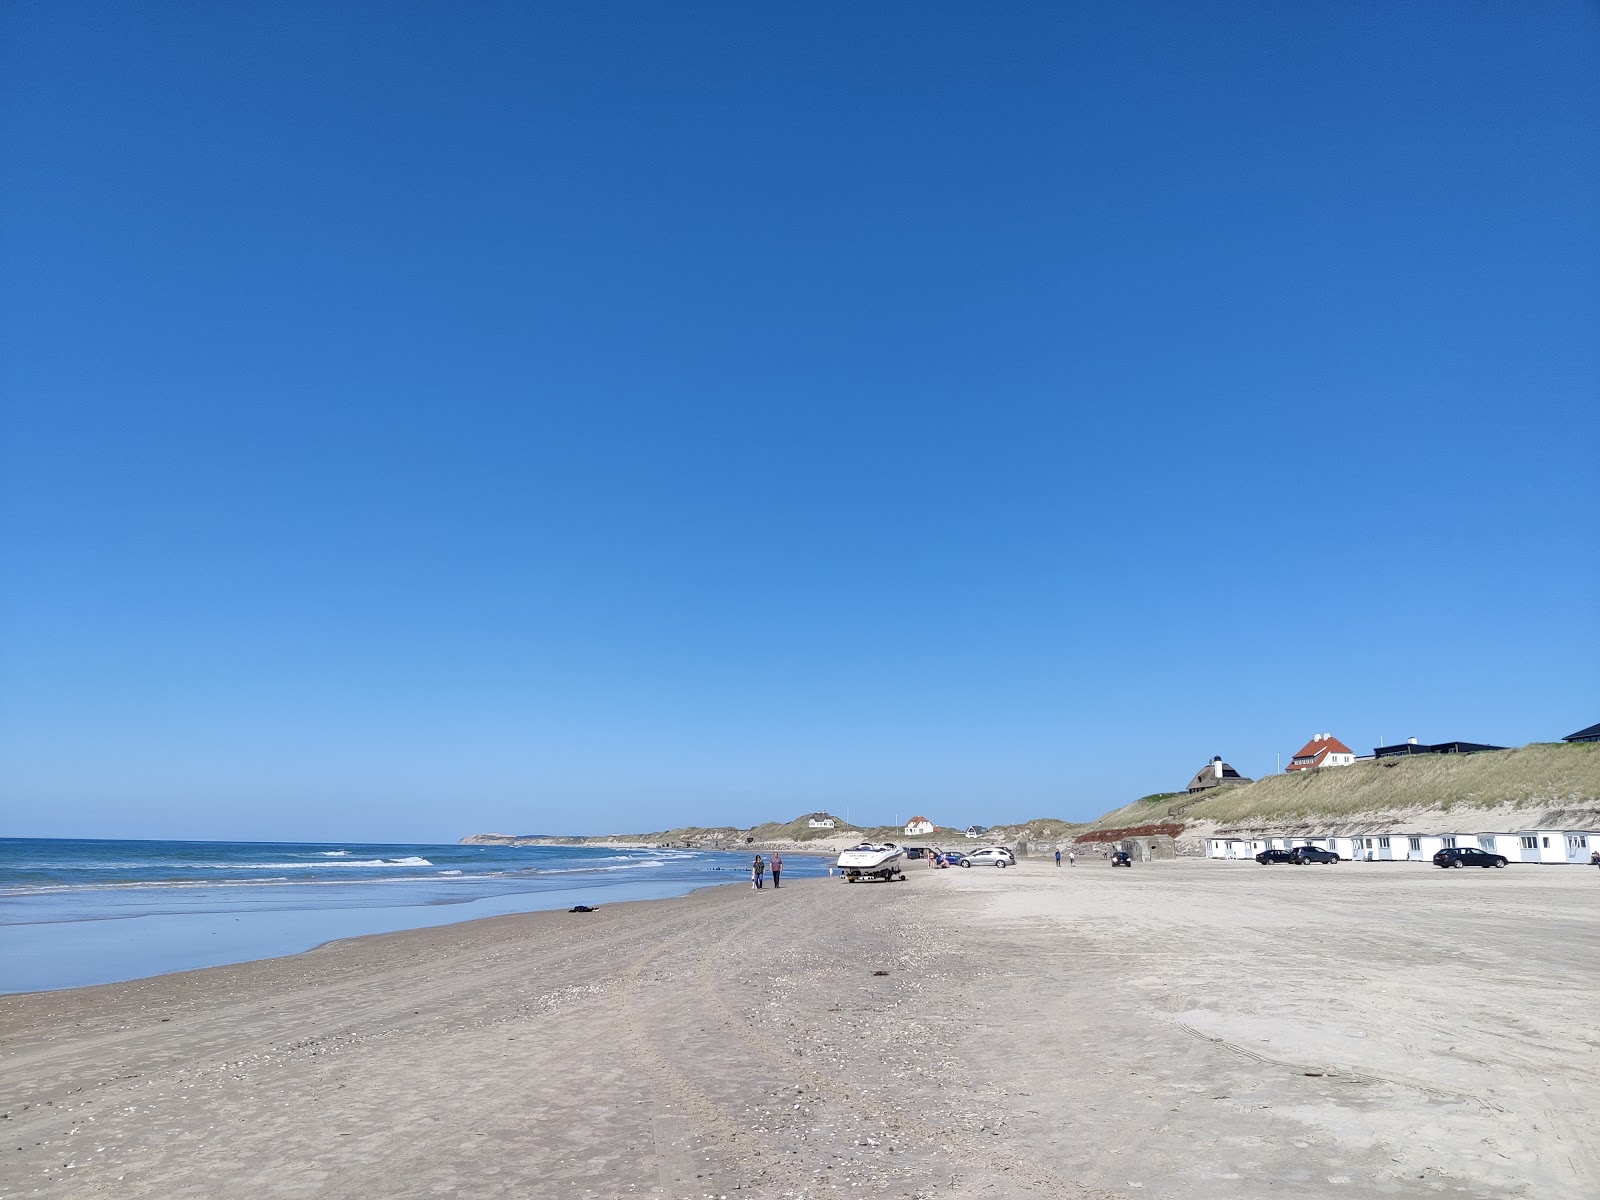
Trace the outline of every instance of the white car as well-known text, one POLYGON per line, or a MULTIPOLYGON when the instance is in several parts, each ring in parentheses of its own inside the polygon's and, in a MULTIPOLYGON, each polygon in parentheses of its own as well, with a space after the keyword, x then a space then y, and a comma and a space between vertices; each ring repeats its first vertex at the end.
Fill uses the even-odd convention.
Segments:
POLYGON ((992 865, 1001 868, 1015 865, 1015 856, 1010 849, 999 846, 985 846, 977 849, 966 856, 962 863, 963 867, 992 865))

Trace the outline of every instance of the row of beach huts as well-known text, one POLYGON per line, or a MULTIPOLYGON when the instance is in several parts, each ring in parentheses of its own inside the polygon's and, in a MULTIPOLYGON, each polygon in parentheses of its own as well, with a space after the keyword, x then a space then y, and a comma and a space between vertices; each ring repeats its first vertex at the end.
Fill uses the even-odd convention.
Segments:
POLYGON ((1215 834, 1206 840, 1206 857, 1221 859, 1252 859, 1263 850, 1312 846, 1338 853, 1342 859, 1357 861, 1429 861, 1441 849, 1474 846, 1516 862, 1551 864, 1591 864, 1591 855, 1600 848, 1600 830, 1537 829, 1512 832, 1437 834, 1420 834, 1401 832, 1323 836, 1269 836, 1250 837, 1215 834))

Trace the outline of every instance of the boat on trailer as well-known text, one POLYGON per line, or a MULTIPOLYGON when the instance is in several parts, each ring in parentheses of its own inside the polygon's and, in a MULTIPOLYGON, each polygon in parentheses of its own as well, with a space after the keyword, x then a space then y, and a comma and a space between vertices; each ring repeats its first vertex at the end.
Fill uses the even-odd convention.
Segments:
POLYGON ((835 865, 842 873, 846 883, 852 883, 862 879, 905 880, 903 869, 907 852, 897 844, 890 842, 880 843, 864 842, 839 854, 835 865))

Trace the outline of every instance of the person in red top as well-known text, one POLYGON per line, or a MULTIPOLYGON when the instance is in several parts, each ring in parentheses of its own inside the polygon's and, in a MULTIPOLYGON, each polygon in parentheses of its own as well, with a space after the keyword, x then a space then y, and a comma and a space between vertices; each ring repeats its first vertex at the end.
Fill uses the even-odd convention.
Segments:
POLYGON ((769 866, 771 873, 775 890, 779 888, 780 884, 780 878, 783 867, 783 861, 780 853, 775 851, 772 855, 769 861, 769 866))

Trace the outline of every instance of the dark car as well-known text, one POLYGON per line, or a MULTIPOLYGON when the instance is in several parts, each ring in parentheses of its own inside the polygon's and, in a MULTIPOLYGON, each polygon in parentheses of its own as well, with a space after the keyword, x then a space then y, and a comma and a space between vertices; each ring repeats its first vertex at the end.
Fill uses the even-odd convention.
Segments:
POLYGON ((1266 865, 1277 863, 1294 863, 1293 851, 1281 849, 1266 849, 1256 854, 1254 860, 1261 864, 1266 865))
POLYGON ((928 853, 926 847, 914 846, 912 847, 905 847, 908 860, 922 860, 928 853))
POLYGON ((1110 862, 1112 867, 1127 867, 1131 869, 1132 863, 1131 855, 1127 851, 1117 850, 1110 857, 1110 862))
POLYGON ((1458 868, 1470 866, 1504 868, 1509 860, 1501 855, 1491 853, 1475 847, 1453 847, 1442 849, 1434 854, 1432 861, 1437 866, 1443 868, 1458 868))
POLYGON ((1303 846, 1290 849, 1291 861, 1298 865, 1309 863, 1337 863, 1341 861, 1340 855, 1332 851, 1313 846, 1303 846))
POLYGON ((945 850, 940 852, 941 856, 949 866, 960 866, 965 865, 966 853, 956 850, 945 850))

